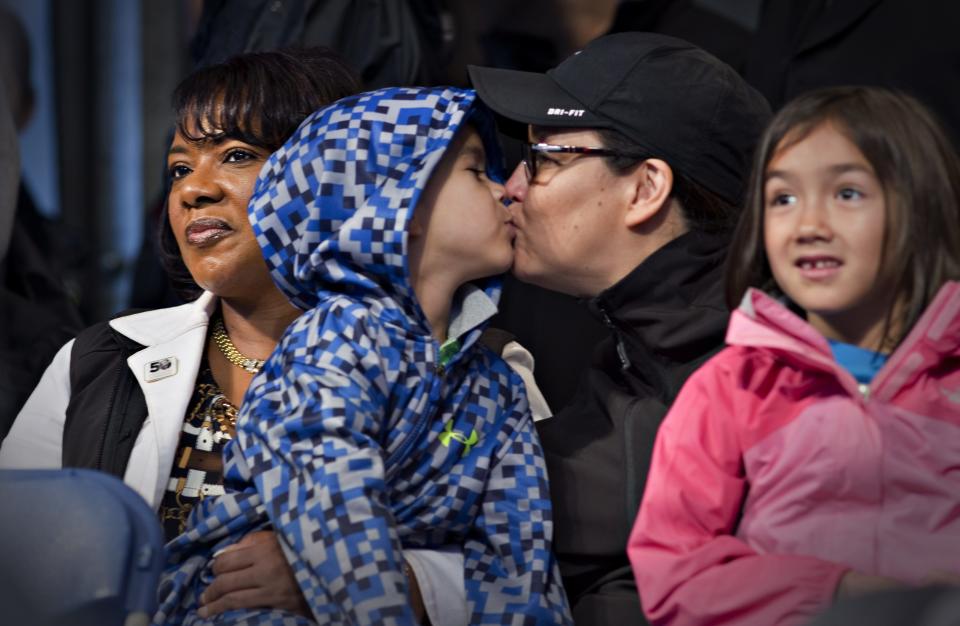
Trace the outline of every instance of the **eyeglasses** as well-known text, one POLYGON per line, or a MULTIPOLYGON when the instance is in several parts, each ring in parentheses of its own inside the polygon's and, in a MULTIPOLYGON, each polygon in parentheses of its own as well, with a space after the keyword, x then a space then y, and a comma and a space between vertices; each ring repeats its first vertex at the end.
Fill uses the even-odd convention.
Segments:
POLYGON ((524 142, 522 146, 522 161, 528 183, 533 183, 539 172, 542 178, 537 182, 545 183, 561 168, 574 160, 562 163, 550 159, 546 155, 556 153, 571 153, 586 156, 621 157, 641 159, 646 158, 642 155, 626 153, 599 147, 557 145, 542 143, 533 144, 524 142), (549 178, 544 179, 544 174, 550 170, 549 178))

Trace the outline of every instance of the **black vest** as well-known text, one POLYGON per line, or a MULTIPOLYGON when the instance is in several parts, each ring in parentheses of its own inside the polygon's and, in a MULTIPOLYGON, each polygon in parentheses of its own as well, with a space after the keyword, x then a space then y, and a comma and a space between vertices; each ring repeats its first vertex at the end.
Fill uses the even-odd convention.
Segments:
POLYGON ((77 336, 71 352, 70 373, 70 399, 66 411, 63 439, 62 466, 102 470, 123 478, 132 449, 147 416, 145 399, 137 381, 127 364, 127 358, 145 347, 123 336, 104 322, 86 329, 77 336))

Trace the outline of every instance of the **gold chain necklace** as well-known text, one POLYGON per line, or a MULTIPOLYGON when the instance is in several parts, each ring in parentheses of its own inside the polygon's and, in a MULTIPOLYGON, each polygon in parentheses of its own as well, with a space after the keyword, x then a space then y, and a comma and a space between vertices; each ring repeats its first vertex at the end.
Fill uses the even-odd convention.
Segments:
POLYGON ((258 373, 264 364, 263 360, 248 357, 242 354, 231 341, 226 331, 222 317, 217 317, 213 327, 212 338, 219 349, 229 362, 254 374, 258 373))

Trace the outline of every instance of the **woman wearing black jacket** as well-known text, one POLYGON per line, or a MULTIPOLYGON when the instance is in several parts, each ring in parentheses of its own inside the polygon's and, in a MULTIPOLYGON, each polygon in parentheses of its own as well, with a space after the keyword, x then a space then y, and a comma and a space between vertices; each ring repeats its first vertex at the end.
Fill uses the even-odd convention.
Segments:
POLYGON ((576 624, 645 624, 625 546, 638 509, 659 424, 686 378, 722 345, 727 316, 722 287, 723 262, 754 143, 769 117, 768 104, 731 69, 705 52, 681 40, 648 33, 620 33, 599 38, 546 75, 471 67, 471 78, 482 99, 498 113, 527 125, 527 156, 506 185, 517 233, 513 274, 522 280, 585 299, 591 312, 608 328, 609 338, 600 344, 572 403, 537 424, 547 459, 555 523, 554 543, 576 624))

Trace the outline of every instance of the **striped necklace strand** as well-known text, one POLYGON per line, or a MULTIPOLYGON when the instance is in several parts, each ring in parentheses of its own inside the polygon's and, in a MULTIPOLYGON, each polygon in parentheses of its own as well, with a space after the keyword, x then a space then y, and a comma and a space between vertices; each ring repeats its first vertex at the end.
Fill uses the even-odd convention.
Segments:
POLYGON ((219 349, 229 362, 253 374, 257 374, 264 364, 263 360, 248 357, 242 354, 235 346, 230 339, 225 328, 222 316, 217 318, 214 324, 212 335, 212 339, 219 349))

